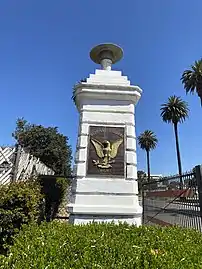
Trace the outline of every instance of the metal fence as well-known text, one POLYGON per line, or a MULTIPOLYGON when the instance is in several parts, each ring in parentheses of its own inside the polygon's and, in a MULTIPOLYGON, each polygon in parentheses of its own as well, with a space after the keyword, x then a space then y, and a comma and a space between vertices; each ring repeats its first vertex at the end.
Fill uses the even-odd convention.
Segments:
POLYGON ((179 175, 176 176, 163 178, 157 181, 143 184, 142 193, 143 219, 143 224, 148 225, 153 225, 170 226, 177 225, 188 228, 193 228, 202 231, 202 166, 196 166, 192 172, 184 174, 180 177, 179 175))
POLYGON ((72 182, 73 182, 74 178, 73 176, 69 177, 68 178, 69 183, 70 181, 68 188, 67 186, 66 192, 62 201, 60 204, 56 214, 52 218, 63 222, 67 222, 69 219, 68 205, 70 202, 70 198, 72 182))

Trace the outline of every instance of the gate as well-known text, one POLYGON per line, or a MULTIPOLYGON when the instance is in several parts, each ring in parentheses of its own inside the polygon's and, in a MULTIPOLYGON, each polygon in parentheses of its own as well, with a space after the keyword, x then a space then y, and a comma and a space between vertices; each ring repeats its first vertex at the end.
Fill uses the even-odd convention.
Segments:
POLYGON ((170 226, 177 225, 183 227, 196 229, 202 232, 202 223, 201 219, 202 215, 202 166, 196 166, 192 172, 184 174, 180 177, 179 175, 171 177, 166 177, 154 182, 155 181, 143 184, 142 193, 143 219, 143 224, 148 225, 153 225, 170 226))

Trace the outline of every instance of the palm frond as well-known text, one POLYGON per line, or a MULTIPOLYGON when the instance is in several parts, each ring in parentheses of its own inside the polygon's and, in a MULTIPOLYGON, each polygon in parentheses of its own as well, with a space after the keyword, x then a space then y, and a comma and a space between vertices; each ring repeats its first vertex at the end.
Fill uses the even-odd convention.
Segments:
POLYGON ((179 97, 178 97, 174 95, 168 98, 168 102, 161 105, 161 116, 164 122, 170 123, 170 122, 174 124, 177 123, 181 123, 187 119, 189 111, 188 104, 179 97))
POLYGON ((182 75, 181 78, 182 83, 187 94, 188 93, 192 93, 197 92, 198 95, 201 99, 202 102, 202 58, 199 60, 194 62, 194 63, 189 70, 185 70, 182 75))
POLYGON ((149 130, 145 130, 142 134, 141 133, 139 137, 138 135, 138 143, 141 149, 148 151, 149 151, 156 148, 158 141, 158 140, 156 136, 153 131, 149 130))

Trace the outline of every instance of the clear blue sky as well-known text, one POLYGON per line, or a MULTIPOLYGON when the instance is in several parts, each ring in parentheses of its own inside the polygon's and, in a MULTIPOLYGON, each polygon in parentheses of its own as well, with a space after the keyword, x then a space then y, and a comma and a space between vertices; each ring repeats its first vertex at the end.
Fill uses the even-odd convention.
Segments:
MULTIPOLYGON (((0 118, 1 127, 0 144, 13 144, 11 134, 15 126, 16 118, 24 116, 30 122, 47 126, 58 126, 60 131, 69 137, 72 146, 74 151, 77 135, 78 114, 71 100, 72 88, 75 82, 94 72, 97 67, 89 58, 89 50, 96 44, 106 42, 115 42, 124 48, 124 59, 113 68, 124 72, 134 85, 139 85, 143 90, 143 95, 136 109, 136 129, 137 135, 146 129, 150 129, 155 132, 159 140, 158 148, 151 154, 151 169, 154 174, 172 174, 177 172, 175 148, 172 126, 162 122, 159 109, 161 103, 165 102, 169 96, 174 94, 180 96, 189 103, 190 111, 190 119, 180 126, 180 142, 182 157, 183 170, 190 170, 194 165, 202 163, 202 124, 202 110, 197 96, 186 96, 180 81, 181 74, 195 59, 199 59, 202 55, 201 12, 202 8, 202 1, 174 0, 167 1, 157 0, 129 0, 125 1, 117 0, 104 0, 100 1, 86 0, 55 0, 0 0, 0 91, 1 95, 0 118)), ((145 153, 138 149, 138 169, 145 169, 145 153)))

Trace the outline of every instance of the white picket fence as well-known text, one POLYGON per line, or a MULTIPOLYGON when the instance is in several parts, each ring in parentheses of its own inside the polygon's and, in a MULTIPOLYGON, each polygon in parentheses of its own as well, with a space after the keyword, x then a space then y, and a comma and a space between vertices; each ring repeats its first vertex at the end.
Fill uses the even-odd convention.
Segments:
POLYGON ((37 158, 31 155, 28 151, 24 149, 19 146, 15 147, 0 147, 0 184, 4 184, 8 183, 13 180, 25 180, 31 177, 31 176, 44 175, 53 175, 54 171, 48 167, 37 158))
POLYGON ((14 147, 0 147, 0 183, 3 184, 8 183, 12 178, 12 172, 14 168, 15 158, 15 154, 16 148, 14 147))

